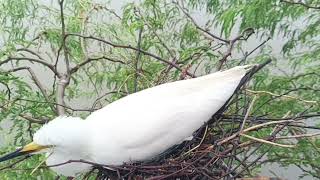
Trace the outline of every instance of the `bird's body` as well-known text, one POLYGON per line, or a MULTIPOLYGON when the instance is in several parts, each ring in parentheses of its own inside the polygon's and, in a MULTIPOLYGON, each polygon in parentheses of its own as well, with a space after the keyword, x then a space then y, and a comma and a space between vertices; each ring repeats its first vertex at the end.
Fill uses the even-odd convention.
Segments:
POLYGON ((145 160, 153 157, 174 145, 180 143, 185 139, 191 136, 193 132, 202 126, 214 113, 220 109, 231 96, 246 72, 244 69, 238 68, 227 71, 217 73, 193 79, 178 81, 161 85, 132 94, 113 103, 95 112, 86 119, 87 122, 93 125, 92 130, 95 138, 91 141, 92 152, 101 152, 95 155, 94 161, 104 164, 111 164, 118 165, 124 162, 145 160), (96 128, 95 124, 102 124, 96 128), (104 143, 108 142, 109 146, 104 143))
MULTIPOLYGON (((245 75, 247 66, 239 66, 228 70, 215 73, 197 78, 168 83, 151 88, 132 94, 112 103, 88 116, 86 120, 70 117, 59 117, 45 125, 41 129, 37 131, 34 137, 34 143, 43 146, 53 146, 47 161, 48 166, 66 162, 69 160, 77 160, 81 159, 101 164, 112 165, 120 165, 126 162, 130 162, 147 160, 163 152, 172 146, 180 143, 185 139, 193 135, 191 134, 202 126, 215 113, 221 108, 232 95, 242 79, 245 75)), ((82 163, 69 163, 59 166, 51 167, 54 171, 67 176, 73 176, 78 173, 90 169, 90 165, 82 163)))

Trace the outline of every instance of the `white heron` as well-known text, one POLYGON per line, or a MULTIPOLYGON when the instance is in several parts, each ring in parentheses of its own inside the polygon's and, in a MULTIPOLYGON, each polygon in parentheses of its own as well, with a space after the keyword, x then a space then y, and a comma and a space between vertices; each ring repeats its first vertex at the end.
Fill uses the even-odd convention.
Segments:
MULTIPOLYGON (((215 113, 222 107, 233 94, 241 80, 252 66, 238 66, 231 69, 192 79, 176 81, 164 84, 129 95, 114 102, 101 109, 94 112, 84 120, 76 117, 58 117, 41 127, 34 135, 33 142, 1 158, 0 161, 7 160, 22 155, 44 152, 48 154, 46 161, 47 166, 65 163, 70 160, 84 160, 96 163, 110 165, 120 165, 126 162, 130 162, 147 160, 156 156, 171 147, 182 142, 187 138, 192 136, 193 132, 202 126, 215 113)), ((50 168, 59 174, 67 176, 75 176, 79 173, 85 172, 92 168, 90 164, 73 162, 50 168)))

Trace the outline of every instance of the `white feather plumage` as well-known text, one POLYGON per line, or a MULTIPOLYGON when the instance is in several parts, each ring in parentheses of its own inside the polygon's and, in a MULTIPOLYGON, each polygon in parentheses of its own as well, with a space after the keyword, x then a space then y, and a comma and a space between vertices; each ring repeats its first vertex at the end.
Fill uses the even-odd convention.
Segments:
MULTIPOLYGON (((167 83, 132 94, 112 103, 88 116, 86 120, 79 120, 79 118, 65 117, 59 117, 49 123, 38 130, 34 137, 34 142, 41 145, 54 145, 53 151, 47 160, 47 164, 51 165, 65 162, 69 160, 77 160, 82 159, 98 163, 112 165, 119 165, 125 162, 147 160, 159 154, 174 145, 180 143, 185 139, 191 136, 193 132, 210 119, 211 116, 219 110, 232 95, 239 83, 246 73, 247 66, 239 66, 228 70, 215 73, 197 78, 167 83)), ((72 163, 61 166, 53 167, 54 171, 67 176, 73 176, 78 173, 90 169, 90 165, 78 163, 72 163)))

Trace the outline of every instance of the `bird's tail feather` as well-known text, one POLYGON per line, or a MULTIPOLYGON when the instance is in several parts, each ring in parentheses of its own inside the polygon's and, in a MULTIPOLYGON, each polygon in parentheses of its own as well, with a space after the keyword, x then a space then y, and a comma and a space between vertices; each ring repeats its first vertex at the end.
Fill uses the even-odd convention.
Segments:
MULTIPOLYGON (((229 104, 234 94, 238 92, 243 86, 245 84, 251 79, 253 75, 259 71, 261 69, 272 61, 270 58, 263 63, 260 64, 246 65, 245 68, 247 72, 246 74, 241 80, 239 84, 235 90, 233 94, 226 102, 213 116, 213 117, 217 115, 221 114, 225 111, 229 104)), ((213 118, 207 123, 211 123, 213 122, 215 118, 213 118)))

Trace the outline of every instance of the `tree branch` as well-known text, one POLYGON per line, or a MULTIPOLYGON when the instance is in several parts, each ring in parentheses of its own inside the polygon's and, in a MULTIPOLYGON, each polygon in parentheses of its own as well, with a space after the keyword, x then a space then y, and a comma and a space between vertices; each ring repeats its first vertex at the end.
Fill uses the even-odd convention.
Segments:
POLYGON ((224 39, 213 34, 208 30, 205 29, 198 25, 191 15, 186 11, 184 7, 181 6, 178 2, 174 1, 172 2, 177 5, 181 11, 185 14, 194 25, 197 29, 206 34, 210 36, 211 38, 216 39, 225 43, 229 44, 230 42, 230 40, 224 39))
POLYGON ((139 73, 138 74, 139 69, 138 71, 139 62, 141 55, 141 50, 140 52, 141 48, 140 50, 141 46, 142 36, 143 29, 142 27, 139 31, 138 40, 137 47, 139 51, 137 51, 137 54, 135 62, 135 69, 134 84, 134 92, 137 92, 138 88, 138 75, 139 73))
MULTIPOLYGON (((116 44, 111 42, 97 37, 91 36, 87 36, 79 34, 73 33, 68 33, 66 36, 66 38, 70 36, 75 36, 84 38, 88 39, 92 39, 106 44, 115 48, 119 48, 130 49, 135 51, 139 51, 143 54, 154 58, 164 63, 171 65, 178 70, 182 72, 183 70, 180 66, 172 62, 166 60, 158 56, 151 53, 134 47, 130 45, 124 45, 116 44)), ((195 75, 187 71, 186 74, 191 77, 196 77, 195 75)))
POLYGON ((28 61, 38 63, 43 65, 51 70, 55 75, 59 77, 60 76, 58 72, 57 72, 52 64, 45 62, 41 60, 27 57, 8 57, 8 58, 0 62, 0 66, 14 60, 19 61, 28 61))
MULTIPOLYGON (((22 70, 27 70, 31 76, 32 79, 41 92, 47 102, 50 102, 50 99, 45 88, 38 78, 37 77, 33 70, 29 67, 21 67, 13 69, 12 69, 7 72, 14 72, 22 70)), ((57 113, 53 106, 50 105, 51 110, 55 113, 57 113)))
POLYGON ((227 60, 227 59, 230 55, 231 57, 232 51, 234 48, 236 42, 242 40, 247 40, 254 32, 255 31, 251 28, 248 28, 246 29, 238 36, 231 40, 230 40, 228 49, 224 55, 219 61, 219 64, 217 69, 220 70, 221 70, 223 65, 227 60))
POLYGON ((66 29, 64 19, 64 13, 63 8, 64 0, 59 0, 60 13, 61 25, 61 35, 62 45, 64 53, 66 66, 67 70, 67 74, 70 74, 70 65, 68 51, 66 44, 66 29))
POLYGON ((299 0, 300 1, 294 2, 296 1, 281 0, 279 1, 281 2, 294 5, 298 5, 303 6, 309 9, 313 9, 320 10, 320 7, 318 6, 312 6, 304 3, 299 0))
POLYGON ((110 58, 106 56, 100 56, 102 57, 87 58, 86 60, 72 68, 71 67, 70 74, 72 74, 76 72, 83 66, 85 66, 85 65, 94 61, 98 61, 104 59, 105 59, 112 62, 123 64, 127 64, 126 62, 119 60, 110 58))
MULTIPOLYGON (((64 0, 59 0, 60 13, 61 25, 61 34, 62 46, 64 53, 65 61, 67 72, 66 74, 61 75, 57 83, 57 88, 56 101, 58 105, 57 106, 57 111, 59 115, 64 115, 65 113, 65 107, 64 109, 65 103, 64 99, 65 97, 65 90, 68 85, 69 85, 70 79, 70 64, 68 51, 66 43, 66 29, 64 19, 64 15, 63 6, 64 0)), ((62 48, 58 49, 61 50, 61 49, 62 48)))
POLYGON ((39 59, 44 61, 44 58, 37 53, 27 48, 20 48, 16 49, 17 52, 21 51, 28 52, 28 53, 33 55, 39 58, 39 59))

